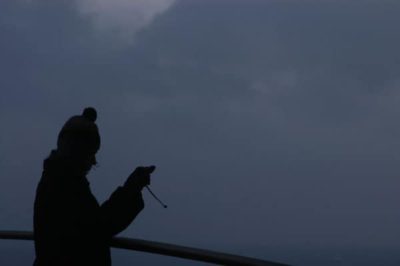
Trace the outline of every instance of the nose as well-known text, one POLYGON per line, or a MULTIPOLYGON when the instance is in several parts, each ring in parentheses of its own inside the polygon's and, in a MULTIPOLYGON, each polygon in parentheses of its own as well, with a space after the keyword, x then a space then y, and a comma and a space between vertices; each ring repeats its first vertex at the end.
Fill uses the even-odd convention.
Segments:
POLYGON ((91 163, 92 165, 96 165, 97 163, 96 157, 94 154, 91 158, 91 163))

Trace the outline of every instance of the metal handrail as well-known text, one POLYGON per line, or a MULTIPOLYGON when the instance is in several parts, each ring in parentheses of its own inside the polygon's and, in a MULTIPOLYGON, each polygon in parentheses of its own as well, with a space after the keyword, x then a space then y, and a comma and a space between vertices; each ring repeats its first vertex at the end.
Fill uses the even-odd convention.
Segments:
MULTIPOLYGON (((182 246, 158 242, 120 237, 114 237, 110 244, 111 247, 116 248, 146 252, 187 259, 223 265, 248 266, 289 266, 284 264, 273 262, 247 257, 201 249, 182 246)), ((21 240, 33 240, 33 232, 27 231, 0 231, 0 239, 21 240)))

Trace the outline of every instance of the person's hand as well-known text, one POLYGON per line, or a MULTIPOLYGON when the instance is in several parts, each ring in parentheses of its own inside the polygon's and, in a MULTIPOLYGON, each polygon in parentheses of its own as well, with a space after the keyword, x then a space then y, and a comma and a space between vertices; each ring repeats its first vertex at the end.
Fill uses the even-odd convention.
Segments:
POLYGON ((125 185, 132 187, 131 186, 137 187, 141 191, 145 186, 150 185, 150 177, 151 173, 155 170, 155 166, 151 166, 147 167, 140 166, 135 169, 133 173, 129 176, 125 183, 125 185))

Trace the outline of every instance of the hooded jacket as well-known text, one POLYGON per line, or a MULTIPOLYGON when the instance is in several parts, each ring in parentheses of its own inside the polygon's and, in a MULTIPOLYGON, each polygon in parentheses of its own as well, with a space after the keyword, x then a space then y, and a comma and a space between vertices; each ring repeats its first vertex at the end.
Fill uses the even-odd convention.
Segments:
POLYGON ((112 237, 127 228, 144 207, 140 186, 134 183, 126 184, 116 189, 107 201, 100 205, 92 193, 85 175, 76 171, 72 162, 67 159, 59 157, 55 151, 44 162, 44 168, 41 179, 37 188, 34 206, 34 234, 36 258, 33 266, 78 266, 82 265, 111 266, 111 260, 109 244, 112 237))

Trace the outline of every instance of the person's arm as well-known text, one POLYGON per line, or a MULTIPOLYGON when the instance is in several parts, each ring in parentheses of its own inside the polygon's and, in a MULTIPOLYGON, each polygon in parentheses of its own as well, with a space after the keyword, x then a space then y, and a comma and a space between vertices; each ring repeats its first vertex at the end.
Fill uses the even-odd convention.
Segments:
POLYGON ((109 236, 113 236, 119 233, 128 227, 130 224, 141 211, 144 207, 144 203, 141 192, 144 186, 148 185, 150 182, 150 175, 151 171, 146 167, 138 167, 128 178, 124 185, 116 189, 112 194, 109 199, 102 204, 100 208, 100 216, 106 231, 109 236))

